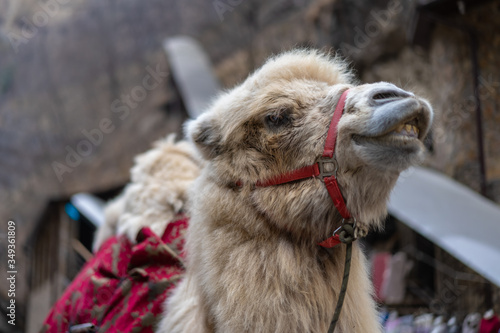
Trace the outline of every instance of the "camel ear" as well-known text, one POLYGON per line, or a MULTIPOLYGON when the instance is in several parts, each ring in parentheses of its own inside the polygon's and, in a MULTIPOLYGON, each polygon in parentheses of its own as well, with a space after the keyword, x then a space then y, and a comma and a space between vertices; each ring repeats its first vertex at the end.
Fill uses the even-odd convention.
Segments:
POLYGON ((215 125, 215 121, 211 118, 209 114, 203 114, 196 119, 191 121, 186 124, 186 129, 187 135, 194 143, 205 159, 210 160, 221 154, 221 135, 217 125, 215 125))

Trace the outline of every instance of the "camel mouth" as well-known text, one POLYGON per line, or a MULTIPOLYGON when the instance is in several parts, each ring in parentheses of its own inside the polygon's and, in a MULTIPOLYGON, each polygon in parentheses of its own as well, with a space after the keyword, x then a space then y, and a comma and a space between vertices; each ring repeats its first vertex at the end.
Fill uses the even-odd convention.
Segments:
POLYGON ((427 129, 429 122, 424 113, 418 112, 392 125, 380 133, 373 135, 354 134, 352 137, 355 142, 360 145, 364 143, 374 143, 379 145, 399 147, 400 146, 404 146, 408 148, 411 146, 420 146, 424 139, 427 132, 427 129))
POLYGON ((428 109, 425 105, 420 104, 414 105, 415 100, 407 99, 408 100, 403 100, 394 108, 395 112, 391 114, 391 111, 387 112, 390 115, 374 121, 374 126, 376 129, 370 133, 359 133, 359 136, 363 136, 368 139, 381 140, 381 141, 388 140, 394 141, 403 140, 407 142, 414 140, 423 142, 428 131, 432 116, 432 111, 428 109))
POLYGON ((386 135, 398 137, 419 139, 420 129, 418 125, 418 118, 414 118, 409 121, 407 121, 400 123, 392 130, 387 134, 386 135))
POLYGON ((417 116, 413 116, 407 118, 392 125, 386 129, 382 131, 377 134, 373 134, 367 135, 360 134, 357 136, 364 137, 374 139, 381 139, 387 137, 414 138, 412 139, 424 140, 424 135, 427 131, 427 121, 425 121, 424 117, 417 116))

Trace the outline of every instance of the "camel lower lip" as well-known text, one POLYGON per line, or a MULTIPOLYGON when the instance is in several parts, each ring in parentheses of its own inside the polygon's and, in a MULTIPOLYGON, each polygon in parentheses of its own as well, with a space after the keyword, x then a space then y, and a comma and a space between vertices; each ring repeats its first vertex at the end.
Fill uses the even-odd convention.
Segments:
POLYGON ((387 142, 392 142, 397 143, 401 142, 405 143, 415 141, 420 141, 417 134, 411 133, 400 133, 392 132, 388 134, 378 138, 373 138, 378 141, 387 142))
POLYGON ((418 136, 414 135, 409 135, 393 132, 391 132, 385 135, 377 137, 353 136, 353 140, 358 144, 362 145, 364 142, 369 143, 376 143, 382 146, 395 146, 411 144, 418 142, 420 142, 418 136))
POLYGON ((396 132, 394 131, 392 132, 387 135, 395 137, 409 138, 413 138, 418 139, 418 133, 412 132, 396 132))

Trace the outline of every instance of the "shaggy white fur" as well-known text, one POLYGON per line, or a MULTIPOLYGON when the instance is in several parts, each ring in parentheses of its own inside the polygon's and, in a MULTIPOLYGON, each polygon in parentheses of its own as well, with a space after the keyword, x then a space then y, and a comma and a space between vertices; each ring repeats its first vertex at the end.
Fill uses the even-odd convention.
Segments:
POLYGON ((195 153, 191 144, 185 141, 174 143, 175 135, 169 135, 168 137, 155 143, 152 149, 136 157, 134 166, 131 170, 131 181, 125 188, 121 194, 107 205, 105 211, 105 224, 99 228, 96 234, 93 247, 95 253, 106 239, 114 235, 125 234, 134 243, 138 232, 143 227, 150 227, 157 235, 162 235, 168 223, 172 221, 178 213, 186 210, 188 187, 199 174, 202 163, 195 153))

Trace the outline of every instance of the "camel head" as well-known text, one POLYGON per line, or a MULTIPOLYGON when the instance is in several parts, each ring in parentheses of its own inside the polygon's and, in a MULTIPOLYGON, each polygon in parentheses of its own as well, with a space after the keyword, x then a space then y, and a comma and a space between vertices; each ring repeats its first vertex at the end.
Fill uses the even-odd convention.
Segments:
POLYGON ((290 232, 306 233, 311 231, 311 237, 317 240, 330 232, 332 226, 324 220, 339 220, 338 215, 320 179, 314 178, 266 188, 254 188, 256 183, 314 163, 322 154, 332 115, 342 93, 349 88, 343 115, 339 122, 336 148, 337 178, 349 209, 362 223, 378 225, 385 216, 387 198, 401 171, 422 160, 425 153, 423 142, 432 122, 432 109, 428 101, 386 82, 357 85, 344 62, 317 52, 300 50, 286 53, 271 59, 239 86, 221 95, 207 112, 187 125, 188 134, 208 163, 207 175, 220 185, 231 188, 240 195, 247 195, 253 206, 269 220, 290 232), (243 189, 238 188, 235 184, 243 184, 243 189))

